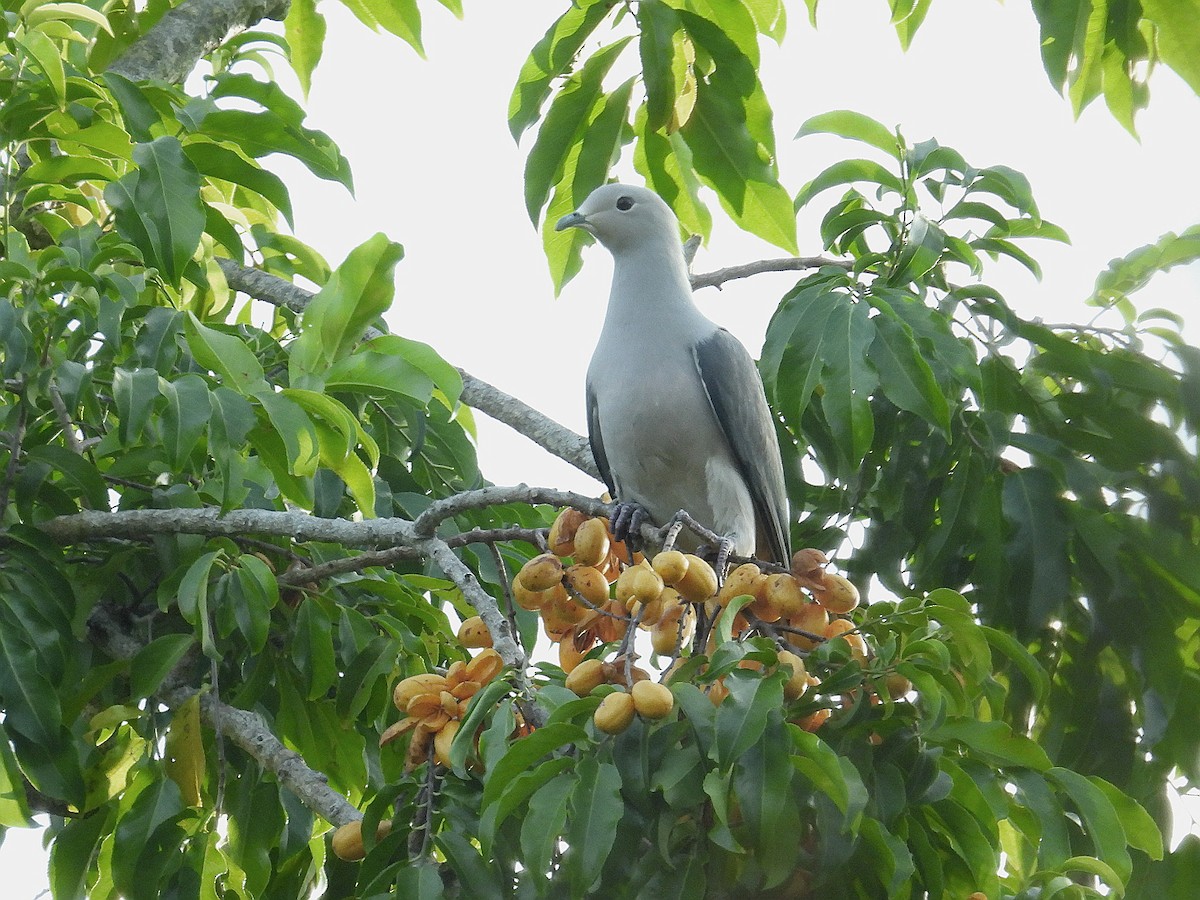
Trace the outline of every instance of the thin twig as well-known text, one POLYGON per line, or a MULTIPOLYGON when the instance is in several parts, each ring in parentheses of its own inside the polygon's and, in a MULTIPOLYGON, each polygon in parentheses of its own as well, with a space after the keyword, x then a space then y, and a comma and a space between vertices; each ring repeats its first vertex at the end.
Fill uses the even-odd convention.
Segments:
POLYGON ((691 284, 693 291, 710 286, 718 287, 730 281, 767 273, 777 272, 796 271, 832 266, 847 270, 853 269, 853 262, 823 257, 793 257, 761 260, 720 269, 709 273, 691 276, 691 284))

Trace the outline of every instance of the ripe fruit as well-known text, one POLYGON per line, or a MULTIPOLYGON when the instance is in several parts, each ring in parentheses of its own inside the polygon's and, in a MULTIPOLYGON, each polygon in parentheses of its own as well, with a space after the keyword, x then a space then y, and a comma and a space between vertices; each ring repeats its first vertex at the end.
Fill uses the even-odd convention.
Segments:
POLYGON ((622 639, 627 632, 629 623, 624 617, 626 613, 624 604, 617 600, 611 599, 601 608, 610 615, 599 615, 592 625, 599 640, 605 643, 611 643, 622 639))
POLYGON ((846 641, 850 648, 851 656, 864 666, 867 661, 867 644, 862 635, 856 631, 856 627, 853 622, 845 619, 832 619, 826 627, 824 632, 826 637, 830 639, 835 639, 840 637, 846 641))
POLYGON ((642 564, 631 566, 621 573, 616 583, 616 598, 626 604, 628 610, 636 600, 646 604, 655 600, 661 596, 664 586, 663 580, 651 566, 643 562, 642 564))
POLYGON ((489 648, 493 646, 492 635, 480 616, 472 616, 465 620, 460 627, 457 635, 459 643, 465 648, 474 649, 489 648))
POLYGON ((892 699, 900 699, 907 695, 913 688, 912 682, 908 678, 901 674, 897 673, 891 673, 885 679, 885 683, 888 693, 892 699))
POLYGON ((450 749, 455 736, 460 726, 460 722, 456 720, 450 720, 434 736, 435 761, 446 767, 450 767, 450 749))
POLYGON ((673 693, 664 685, 651 681, 642 681, 634 684, 631 693, 636 712, 644 718, 654 720, 663 718, 670 713, 674 705, 673 693))
POLYGON ((498 675, 504 668, 504 662, 499 653, 493 649, 488 648, 483 650, 467 663, 463 671, 462 682, 477 682, 481 684, 488 682, 498 675))
POLYGON ((573 555, 576 564, 594 567, 600 565, 607 557, 611 546, 605 522, 597 518, 592 518, 580 525, 575 535, 574 542, 575 551, 573 555))
POLYGON ((427 693, 437 693, 445 689, 447 685, 446 677, 433 673, 423 673, 406 678, 397 684, 393 692, 393 701, 398 710, 405 713, 411 700, 419 695, 427 693))
POLYGON ((789 651, 783 650, 778 653, 779 666, 790 667, 792 673, 788 680, 783 687, 785 697, 788 701, 797 699, 805 693, 808 687, 808 678, 806 668, 803 659, 789 651))
POLYGON ((653 567, 667 585, 673 586, 685 577, 689 564, 689 560, 687 556, 678 550, 662 551, 655 556, 652 562, 653 567))
POLYGON ((827 708, 823 708, 815 711, 807 716, 803 717, 798 723, 803 730, 812 733, 817 731, 831 716, 831 710, 827 708))
POLYGON ((832 573, 825 573, 825 590, 816 593, 817 601, 831 612, 837 614, 846 614, 858 606, 860 598, 858 590, 850 581, 843 576, 832 573))
POLYGON ((727 606, 734 598, 744 595, 755 596, 762 578, 762 573, 758 566, 752 563, 745 563, 734 569, 728 576, 718 595, 718 601, 723 606, 727 606))
POLYGON ((573 628, 558 642, 559 652, 559 663, 564 673, 571 673, 583 659, 591 645, 590 634, 587 640, 588 647, 581 650, 577 642, 581 635, 573 628))
POLYGON ((651 641, 655 652, 660 655, 672 655, 680 642, 680 619, 684 616, 682 640, 686 642, 693 630, 695 618, 693 608, 682 601, 672 588, 666 588, 661 599, 665 607, 662 616, 651 629, 651 641))
MULTIPOLYGON (((366 856, 362 833, 362 820, 356 820, 340 826, 334 833, 331 841, 334 854, 344 861, 357 861, 362 859, 366 856)), ((392 826, 391 821, 379 821, 376 833, 376 841, 381 840, 390 833, 392 826)))
POLYGON ((604 663, 597 659, 585 659, 578 664, 568 675, 565 682, 566 687, 581 697, 586 696, 606 680, 603 669, 604 663))
MULTIPOLYGON (((790 617, 790 623, 792 627, 820 636, 824 634, 825 629, 830 620, 828 611, 818 603, 812 602, 806 602, 796 614, 790 617)), ((811 650, 817 646, 818 641, 797 634, 787 633, 786 638, 793 645, 804 650, 811 650)))
POLYGON ((555 589, 547 591, 531 591, 525 587, 519 577, 513 580, 512 588, 513 600, 521 608, 532 611, 539 611, 551 598, 555 589))
POLYGON ((550 551, 560 557, 574 556, 575 551, 575 539, 578 529, 587 519, 585 514, 573 508, 568 507, 563 509, 556 518, 550 529, 547 541, 550 551))
POLYGON ((618 734, 627 729, 632 722, 635 714, 635 703, 632 695, 624 692, 614 692, 604 697, 594 714, 594 723, 599 730, 608 734, 618 734))
POLYGON ((551 552, 537 556, 526 562, 518 574, 518 578, 524 587, 531 592, 545 591, 560 583, 563 575, 563 568, 561 560, 551 552))
POLYGON ((590 604, 597 607, 602 607, 609 599, 608 583, 600 571, 590 565, 576 564, 566 570, 566 577, 572 588, 590 604))
POLYGON ((709 599, 717 592, 717 579, 715 571, 706 561, 699 557, 691 554, 684 554, 688 564, 683 578, 673 585, 682 597, 689 602, 699 603, 709 599))
POLYGON ((807 599, 803 593, 799 584, 793 576, 785 573, 775 573, 767 576, 764 588, 764 598, 778 611, 779 615, 785 618, 789 618, 800 613, 807 603, 807 599))

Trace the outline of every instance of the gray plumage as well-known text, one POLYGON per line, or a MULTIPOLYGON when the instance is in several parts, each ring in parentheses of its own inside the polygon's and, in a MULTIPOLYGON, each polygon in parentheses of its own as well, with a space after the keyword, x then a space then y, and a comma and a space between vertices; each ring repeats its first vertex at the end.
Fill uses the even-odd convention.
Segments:
POLYGON ((771 415, 754 361, 736 338, 707 319, 694 305, 676 217, 655 193, 635 186, 609 184, 595 190, 576 211, 559 220, 557 230, 578 226, 594 235, 614 256, 615 266, 606 318, 586 377, 589 438, 596 462, 611 492, 620 502, 639 504, 660 525, 682 508, 718 533, 730 537, 734 552, 787 563, 789 559, 789 514, 782 466, 771 415))

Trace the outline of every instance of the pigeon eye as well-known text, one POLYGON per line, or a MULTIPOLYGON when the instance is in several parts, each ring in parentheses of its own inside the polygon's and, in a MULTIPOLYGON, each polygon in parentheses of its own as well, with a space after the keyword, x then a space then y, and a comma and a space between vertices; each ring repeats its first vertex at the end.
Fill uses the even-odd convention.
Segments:
POLYGON ((634 206, 634 202, 629 196, 621 196, 616 202, 616 208, 621 211, 628 211, 634 206))

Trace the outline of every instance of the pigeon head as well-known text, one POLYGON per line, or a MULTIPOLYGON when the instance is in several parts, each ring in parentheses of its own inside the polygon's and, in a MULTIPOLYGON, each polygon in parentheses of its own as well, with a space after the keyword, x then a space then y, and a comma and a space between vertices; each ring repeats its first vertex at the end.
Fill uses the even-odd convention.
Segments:
POLYGON ((561 218, 556 225, 557 232, 573 227, 581 228, 594 236, 611 252, 616 253, 665 242, 677 248, 680 241, 679 225, 674 213, 656 193, 642 187, 614 183, 604 185, 593 191, 576 211, 561 218))

